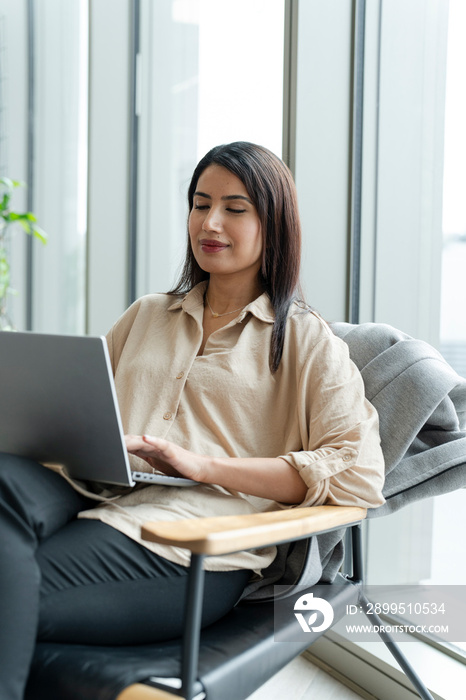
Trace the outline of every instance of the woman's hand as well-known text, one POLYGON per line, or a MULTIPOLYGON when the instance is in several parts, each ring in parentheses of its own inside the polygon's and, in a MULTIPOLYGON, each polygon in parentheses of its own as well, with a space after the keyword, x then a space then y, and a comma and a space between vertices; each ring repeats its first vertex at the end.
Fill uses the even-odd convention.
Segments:
POLYGON ((196 454, 162 438, 147 436, 125 435, 127 451, 145 460, 151 467, 168 475, 189 478, 196 481, 218 485, 228 490, 233 490, 288 504, 299 504, 304 500, 307 488, 297 471, 282 458, 221 458, 196 454))
POLYGON ((125 441, 128 452, 145 460, 151 467, 168 475, 187 478, 197 481, 204 481, 206 476, 210 458, 206 456, 198 455, 164 439, 145 435, 141 436, 131 435, 125 435, 125 441))

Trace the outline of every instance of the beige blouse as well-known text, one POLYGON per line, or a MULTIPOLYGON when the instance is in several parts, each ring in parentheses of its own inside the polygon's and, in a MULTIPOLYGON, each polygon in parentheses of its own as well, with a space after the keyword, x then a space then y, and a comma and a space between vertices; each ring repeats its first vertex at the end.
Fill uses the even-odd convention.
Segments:
MULTIPOLYGON (((292 305, 287 323, 283 355, 278 371, 272 376, 269 367, 269 351, 274 312, 266 293, 251 303, 228 325, 210 335, 202 355, 197 355, 202 341, 203 299, 206 283, 201 283, 183 298, 162 294, 147 295, 134 303, 117 322, 107 337, 125 433, 161 436, 197 453, 223 457, 283 457, 297 470, 309 489, 300 507, 327 503, 373 507, 383 504, 382 490, 384 470, 376 411, 365 398, 361 375, 349 357, 347 345, 335 336, 320 316, 296 302, 292 305)), ((140 525, 148 520, 167 520, 258 512, 291 507, 207 483, 189 487, 142 485, 113 501, 83 512, 80 517, 100 519, 173 562, 187 565, 190 557, 185 550, 140 541, 140 525)), ((205 567, 211 570, 247 568, 258 572, 275 558, 275 547, 258 550, 208 558, 205 567)), ((133 469, 148 470, 146 462, 131 455, 133 469)))

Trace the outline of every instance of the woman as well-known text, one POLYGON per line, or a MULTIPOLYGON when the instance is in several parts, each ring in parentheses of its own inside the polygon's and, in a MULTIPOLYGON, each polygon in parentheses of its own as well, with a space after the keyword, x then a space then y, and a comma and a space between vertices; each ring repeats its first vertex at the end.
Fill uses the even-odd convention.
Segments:
MULTIPOLYGON (((97 503, 78 494, 59 476, 28 460, 4 455, 0 466, 1 544, 0 597, 6 604, 0 628, 0 697, 21 698, 36 638, 55 641, 129 645, 179 636, 188 559, 185 551, 139 540, 140 525, 146 521, 244 513, 327 503, 373 507, 382 503, 383 465, 376 412, 365 399, 361 377, 349 359, 346 345, 335 337, 321 318, 294 297, 298 286, 300 230, 295 188, 287 167, 267 149, 240 142, 212 149, 197 165, 189 190, 188 251, 179 284, 168 294, 149 295, 135 302, 109 332, 108 341, 128 448, 136 467, 184 476, 200 483, 190 488, 142 485, 110 502, 97 503)), ((235 604, 251 576, 259 577, 276 555, 275 547, 207 559, 204 625, 220 618, 235 604)))

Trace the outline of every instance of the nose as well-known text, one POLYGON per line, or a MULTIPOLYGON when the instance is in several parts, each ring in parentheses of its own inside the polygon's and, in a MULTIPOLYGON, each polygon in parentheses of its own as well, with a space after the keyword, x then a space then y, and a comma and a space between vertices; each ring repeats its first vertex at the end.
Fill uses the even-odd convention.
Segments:
POLYGON ((209 232, 220 232, 222 228, 222 222, 221 215, 217 208, 212 205, 206 212, 203 223, 202 227, 204 231, 209 232))

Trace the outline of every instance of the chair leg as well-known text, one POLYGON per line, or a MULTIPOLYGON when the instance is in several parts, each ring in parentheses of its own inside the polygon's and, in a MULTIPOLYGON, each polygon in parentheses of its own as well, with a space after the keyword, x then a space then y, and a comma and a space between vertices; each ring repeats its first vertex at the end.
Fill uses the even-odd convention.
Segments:
POLYGON ((198 670, 199 647, 204 585, 203 555, 191 554, 191 561, 190 565, 186 603, 186 614, 184 631, 181 676, 181 695, 188 700, 192 700, 194 693, 194 685, 196 681, 198 670))
POLYGON ((407 659, 397 644, 392 638, 390 634, 384 630, 384 624, 380 617, 374 613, 372 607, 370 614, 367 612, 370 602, 362 592, 360 595, 360 602, 366 615, 371 621, 376 623, 379 629, 377 630, 380 637, 413 685, 422 700, 435 700, 407 659))
POLYGON ((351 579, 355 582, 362 582, 364 573, 362 547, 362 523, 358 523, 351 527, 351 554, 352 574, 351 579))

